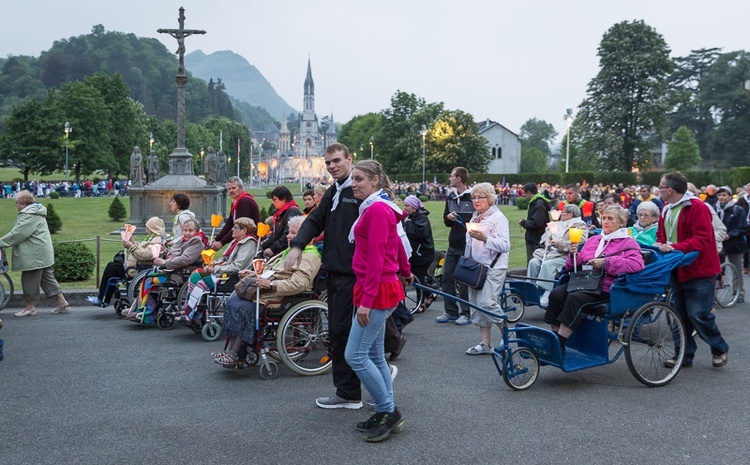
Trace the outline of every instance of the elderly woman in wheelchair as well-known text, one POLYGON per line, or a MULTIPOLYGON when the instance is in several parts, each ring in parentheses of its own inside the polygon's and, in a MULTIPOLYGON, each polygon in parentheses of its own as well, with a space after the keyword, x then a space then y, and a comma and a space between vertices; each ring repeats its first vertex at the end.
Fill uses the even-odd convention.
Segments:
POLYGON ((609 289, 618 275, 640 271, 645 267, 638 243, 628 235, 626 228, 629 212, 616 204, 606 207, 602 215, 602 235, 591 236, 579 252, 577 243, 569 244, 569 252, 565 266, 566 270, 573 270, 575 264, 579 271, 573 274, 570 282, 557 287, 551 292, 544 320, 558 336, 562 347, 572 334, 587 306, 609 301, 609 289), (579 278, 584 278, 584 282, 600 282, 598 288, 592 289, 587 286, 582 290, 577 286, 569 290, 574 281, 579 282, 579 278))
POLYGON ((198 306, 204 294, 214 289, 217 283, 221 280, 223 275, 233 275, 248 267, 257 250, 257 243, 253 236, 256 230, 255 222, 251 219, 242 217, 235 220, 232 232, 233 239, 220 259, 211 264, 195 270, 188 279, 187 298, 178 319, 184 324, 190 325, 195 324, 200 325, 204 315, 198 306))
MULTIPOLYGON (((242 280, 237 289, 244 289, 243 295, 233 294, 226 303, 226 308, 223 321, 223 329, 228 339, 226 350, 212 354, 215 362, 226 367, 235 367, 244 357, 247 345, 252 344, 256 335, 255 320, 257 308, 276 308, 282 306, 285 297, 297 295, 304 291, 312 290, 314 281, 321 264, 321 255, 315 246, 308 244, 302 253, 302 258, 299 266, 291 272, 284 270, 283 262, 290 249, 288 248, 265 262, 264 270, 259 277, 253 270, 242 270, 239 274, 242 280), (253 290, 256 286, 260 291, 260 299, 255 303, 256 294, 253 290)), ((289 232, 287 238, 289 242, 296 236, 305 219, 302 215, 290 219, 288 225, 289 232)), ((262 309, 259 314, 263 314, 262 309)))
POLYGON ((183 236, 173 244, 167 259, 158 257, 153 259, 153 264, 163 269, 153 271, 142 282, 140 292, 131 309, 127 318, 145 324, 149 324, 155 321, 156 311, 161 302, 160 290, 162 286, 176 288, 184 282, 184 273, 193 271, 201 262, 201 252, 206 247, 207 241, 201 230, 198 221, 194 219, 188 219, 183 225, 183 236))

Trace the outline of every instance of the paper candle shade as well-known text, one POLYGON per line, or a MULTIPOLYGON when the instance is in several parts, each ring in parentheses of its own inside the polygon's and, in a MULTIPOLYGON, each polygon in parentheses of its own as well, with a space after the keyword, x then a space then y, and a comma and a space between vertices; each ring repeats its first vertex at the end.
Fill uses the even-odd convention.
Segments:
POLYGON ((152 244, 148 246, 152 254, 152 258, 158 258, 160 254, 161 250, 161 245, 157 244, 152 244))
POLYGON ((260 276, 263 272, 264 270, 265 260, 261 259, 254 259, 252 262, 253 268, 256 274, 256 275, 260 276))
POLYGON ((257 236, 261 238, 266 236, 266 234, 270 231, 270 227, 266 224, 264 222, 260 222, 257 226, 257 236))
POLYGON ((550 231, 553 235, 557 234, 559 224, 556 222, 551 222, 547 224, 547 226, 550 230, 550 231))
POLYGON ((569 230, 570 242, 578 244, 581 240, 583 232, 583 230, 579 228, 570 228, 569 230))
POLYGON ((212 249, 206 249, 201 252, 201 256, 205 265, 209 265, 213 263, 216 252, 212 249))
POLYGON ((553 221, 557 221, 560 219, 561 215, 561 211, 557 210, 551 210, 550 212, 550 216, 553 221))
POLYGON ((211 226, 214 228, 218 227, 221 223, 223 219, 224 218, 220 215, 216 214, 212 214, 211 217, 211 226))

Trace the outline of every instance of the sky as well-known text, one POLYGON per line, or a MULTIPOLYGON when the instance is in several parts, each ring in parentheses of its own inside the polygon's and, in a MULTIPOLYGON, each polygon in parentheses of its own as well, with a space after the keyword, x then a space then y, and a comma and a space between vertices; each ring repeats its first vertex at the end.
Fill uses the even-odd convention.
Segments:
POLYGON ((4 19, 0 34, 0 58, 12 55, 38 55, 59 39, 88 34, 94 25, 101 24, 108 30, 159 38, 171 51, 177 48, 175 39, 155 31, 159 28, 177 28, 178 8, 186 7, 186 28, 207 30, 207 34, 186 38, 187 53, 198 49, 208 53, 231 49, 256 67, 290 105, 301 111, 307 59, 311 60, 314 81, 316 110, 319 116, 332 113, 337 123, 345 123, 355 116, 387 108, 395 91, 413 93, 429 102, 443 102, 446 108, 470 112, 478 122, 488 118, 515 132, 530 118, 542 119, 556 126, 559 142, 567 128, 563 117, 567 108, 576 109, 586 96, 587 85, 598 71, 597 47, 605 31, 620 21, 643 20, 663 36, 674 56, 685 56, 693 49, 721 47, 725 52, 750 49, 747 31, 750 3, 746 0, 725 0, 720 2, 645 0, 614 1, 594 0, 543 1, 535 0, 380 0, 376 1, 354 0, 185 0, 178 2, 163 0, 130 0, 123 2, 93 0, 39 1, 5 1, 2 10, 4 19))

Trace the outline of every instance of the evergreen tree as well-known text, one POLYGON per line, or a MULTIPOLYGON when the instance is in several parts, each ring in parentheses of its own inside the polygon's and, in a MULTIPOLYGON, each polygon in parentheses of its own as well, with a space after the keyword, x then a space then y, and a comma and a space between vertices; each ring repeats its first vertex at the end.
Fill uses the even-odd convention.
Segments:
POLYGON ((47 210, 47 214, 46 219, 48 227, 50 234, 55 234, 62 229, 63 225, 62 221, 59 215, 54 208, 53 204, 50 203, 46 205, 47 210))
POLYGON ((121 221, 127 217, 127 212, 125 207, 118 197, 115 197, 110 206, 108 211, 108 215, 111 220, 117 222, 121 221))
POLYGON ((683 171, 688 170, 700 164, 701 160, 699 149, 694 133, 685 126, 680 126, 673 136, 672 140, 668 143, 668 152, 665 161, 665 169, 672 171, 683 171))

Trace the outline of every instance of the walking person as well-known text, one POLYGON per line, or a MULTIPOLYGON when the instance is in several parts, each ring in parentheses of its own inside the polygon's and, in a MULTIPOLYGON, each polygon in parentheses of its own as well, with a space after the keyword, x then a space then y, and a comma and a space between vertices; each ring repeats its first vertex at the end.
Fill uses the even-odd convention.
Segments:
POLYGON ((40 286, 47 298, 56 297, 58 303, 51 313, 62 314, 69 313, 69 304, 65 298, 53 274, 54 252, 51 237, 46 220, 47 211, 44 206, 36 202, 34 196, 28 191, 20 191, 14 198, 15 204, 19 212, 12 230, 0 239, 0 247, 12 247, 12 271, 21 271, 24 307, 21 311, 14 313, 15 317, 26 317, 36 315, 35 301, 39 295, 40 286))
POLYGON ((363 160, 354 165, 351 178, 354 196, 363 203, 359 206, 359 216, 349 232, 349 242, 353 241, 355 246, 352 265, 356 278, 354 289, 354 304, 357 308, 351 323, 351 330, 345 350, 345 358, 369 392, 375 404, 376 412, 368 420, 357 423, 354 429, 364 433, 364 439, 370 443, 385 440, 391 433, 400 432, 404 422, 403 416, 394 403, 391 373, 384 354, 384 341, 386 320, 405 296, 401 281, 413 282, 409 261, 396 227, 406 215, 395 204, 389 181, 379 162, 372 160, 363 160))
MULTIPOLYGON (((445 256, 441 286, 444 293, 461 298, 468 301, 468 289, 466 285, 457 283, 452 278, 459 259, 464 253, 466 245, 466 232, 465 223, 469 222, 474 212, 474 208, 471 198, 471 190, 468 186, 469 172, 463 167, 457 167, 452 170, 449 180, 451 189, 447 197, 443 216, 445 225, 450 228, 448 240, 448 247, 445 256)), ((458 325, 465 325, 471 323, 468 305, 458 304, 454 299, 444 298, 444 305, 445 312, 436 318, 437 323, 447 323, 452 322, 458 325)))
MULTIPOLYGON (((698 257, 689 265, 678 268, 671 284, 673 295, 674 308, 684 324, 687 343, 682 365, 687 367, 692 366, 697 346, 692 335, 693 329, 710 346, 713 366, 719 368, 727 365, 729 346, 721 335, 715 320, 715 316, 711 311, 715 295, 716 276, 721 272, 719 257, 715 245, 714 231, 709 207, 691 193, 687 193, 687 178, 679 172, 670 172, 662 177, 659 185, 660 197, 665 203, 658 225, 656 246, 665 253, 677 250, 685 253, 695 251, 699 252, 698 257)), ((670 368, 675 367, 675 360, 667 360, 664 365, 670 368)))
POLYGON ((538 248, 549 221, 550 201, 543 194, 539 193, 536 185, 532 183, 528 183, 523 186, 523 196, 529 201, 527 218, 519 220, 519 225, 525 229, 525 236, 527 263, 533 258, 534 250, 538 248))
POLYGON ((717 189, 717 198, 716 209, 718 217, 726 227, 728 236, 723 242, 723 249, 721 254, 721 258, 725 257, 729 262, 735 266, 739 275, 739 296, 737 303, 744 303, 744 290, 742 272, 742 264, 743 256, 748 248, 746 240, 746 236, 748 231, 747 214, 746 210, 735 201, 732 197, 732 192, 730 186, 723 186, 717 189))
POLYGON ((307 216, 297 235, 290 243, 290 250, 284 262, 285 270, 290 271, 299 265, 304 247, 321 234, 325 232, 325 244, 322 255, 322 269, 328 273, 327 290, 333 383, 336 389, 335 393, 329 397, 320 397, 316 399, 316 405, 321 408, 330 409, 342 408, 347 409, 359 409, 363 407, 360 380, 345 359, 345 351, 352 325, 353 305, 353 291, 356 280, 352 267, 354 245, 348 239, 349 232, 358 216, 361 201, 354 196, 352 189, 352 157, 347 146, 335 142, 327 147, 324 156, 327 170, 335 181, 333 186, 325 192, 318 207, 307 216))

